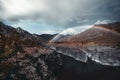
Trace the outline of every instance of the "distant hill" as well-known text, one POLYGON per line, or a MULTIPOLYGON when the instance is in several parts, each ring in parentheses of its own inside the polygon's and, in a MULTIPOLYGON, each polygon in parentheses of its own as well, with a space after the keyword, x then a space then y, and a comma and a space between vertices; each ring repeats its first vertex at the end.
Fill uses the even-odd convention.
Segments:
POLYGON ((100 24, 94 26, 106 28, 117 32, 120 33, 120 22, 114 22, 116 23, 104 24, 100 24))
POLYGON ((118 45, 116 44, 120 43, 120 31, 119 33, 120 29, 120 24, 118 21, 117 23, 105 24, 94 25, 93 27, 79 34, 75 35, 65 38, 58 42, 76 43, 82 43, 83 45, 86 44, 90 43, 94 44, 103 45, 118 45))
POLYGON ((46 41, 49 41, 54 38, 57 34, 42 34, 40 35, 39 36, 39 37, 46 41))

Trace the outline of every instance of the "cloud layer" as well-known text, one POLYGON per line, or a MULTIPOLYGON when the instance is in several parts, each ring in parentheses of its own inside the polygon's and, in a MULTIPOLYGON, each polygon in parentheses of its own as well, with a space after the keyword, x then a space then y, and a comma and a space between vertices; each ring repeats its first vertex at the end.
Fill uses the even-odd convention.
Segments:
POLYGON ((0 21, 11 22, 15 22, 26 21, 42 23, 57 26, 64 26, 65 28, 69 27, 76 26, 84 24, 90 24, 95 22, 98 20, 120 20, 120 1, 118 0, 82 0, 0 0, 0 21))

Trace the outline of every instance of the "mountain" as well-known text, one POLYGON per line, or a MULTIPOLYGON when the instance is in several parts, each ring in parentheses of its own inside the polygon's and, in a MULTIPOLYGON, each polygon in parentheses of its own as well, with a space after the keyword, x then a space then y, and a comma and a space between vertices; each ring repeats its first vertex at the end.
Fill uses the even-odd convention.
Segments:
POLYGON ((94 26, 106 28, 117 32, 120 33, 120 22, 114 22, 116 23, 104 24, 98 24, 94 26))
POLYGON ((1 21, 1 28, 3 31, 3 33, 4 35, 9 37, 10 35, 14 34, 15 31, 18 35, 19 33, 19 36, 20 40, 24 41, 29 39, 30 40, 32 41, 37 40, 43 40, 39 37, 36 37, 37 35, 36 36, 32 34, 27 31, 26 31, 19 27, 18 28, 14 28, 10 26, 6 25, 4 25, 1 21))
POLYGON ((119 37, 117 29, 115 30, 102 27, 95 26, 92 28, 82 33, 75 35, 56 35, 58 36, 47 34, 40 35, 36 34, 32 34, 20 28, 15 28, 6 25, 1 22, 0 23, 0 80, 81 80, 96 80, 100 79, 107 80, 115 80, 120 79, 119 73, 120 73, 119 69, 120 63, 120 51, 118 47, 116 45, 118 41, 119 43, 119 37), (110 39, 112 38, 109 43, 101 42, 102 41, 107 41, 105 37, 107 37, 110 39), (102 36, 95 37, 96 35, 100 35, 103 34, 102 36), (106 40, 99 40, 99 38, 103 38, 106 40), (90 41, 92 40, 93 42, 90 41))
POLYGON ((39 35, 35 34, 32 34, 24 30, 19 27, 20 28, 15 28, 6 25, 1 22, 0 23, 0 80, 35 80, 54 80, 56 73, 62 66, 62 62, 61 57, 52 50, 47 48, 45 44, 46 42, 46 41, 42 39, 39 35))
POLYGON ((57 40, 51 43, 52 47, 50 47, 58 52, 62 53, 62 54, 70 56, 77 60, 84 62, 88 62, 87 61, 89 57, 90 59, 103 65, 115 66, 119 66, 120 64, 120 46, 119 48, 120 40, 120 34, 119 32, 120 28, 120 24, 118 21, 117 23, 105 24, 94 25, 93 27, 83 32, 76 35, 71 36, 63 39, 60 41, 57 40))
POLYGON ((75 42, 84 44, 84 45, 88 43, 92 43, 98 45, 118 45, 116 44, 120 43, 120 31, 119 33, 120 29, 120 24, 118 21, 117 23, 105 24, 94 25, 93 27, 79 34, 68 37, 65 38, 60 41, 57 40, 53 42, 67 42, 65 43, 69 42, 67 43, 71 42, 75 43, 75 42))
POLYGON ((42 34, 40 35, 39 36, 39 37, 46 41, 49 41, 54 38, 57 34, 42 34))
POLYGON ((59 36, 55 38, 57 39, 53 40, 53 43, 58 43, 56 42, 61 43, 67 43, 65 44, 69 43, 73 43, 71 44, 77 43, 75 44, 81 45, 81 47, 85 45, 88 46, 90 45, 88 44, 93 45, 104 45, 108 46, 106 45, 111 46, 109 45, 114 46, 115 46, 119 44, 120 42, 120 31, 119 33, 120 27, 120 22, 116 22, 116 23, 107 24, 103 24, 95 25, 91 28, 81 33, 75 35, 71 35, 66 37, 66 35, 63 39, 63 37, 59 37, 59 36))
POLYGON ((0 57, 4 56, 2 57, 7 57, 11 55, 17 51, 23 51, 23 47, 35 47, 37 46, 42 47, 42 45, 44 42, 44 40, 37 35, 34 35, 24 30, 19 27, 18 28, 14 28, 10 26, 6 25, 1 22, 0 23, 0 37, 1 35, 0 39, 1 37, 0 44, 0 55, 1 55, 0 57))

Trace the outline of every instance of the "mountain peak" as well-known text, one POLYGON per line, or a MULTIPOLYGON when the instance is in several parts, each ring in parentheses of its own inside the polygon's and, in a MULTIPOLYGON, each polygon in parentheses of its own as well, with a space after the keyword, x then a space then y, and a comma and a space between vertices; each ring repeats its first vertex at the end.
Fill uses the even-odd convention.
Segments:
POLYGON ((16 31, 19 33, 23 33, 23 35, 25 31, 20 27, 16 28, 16 31))

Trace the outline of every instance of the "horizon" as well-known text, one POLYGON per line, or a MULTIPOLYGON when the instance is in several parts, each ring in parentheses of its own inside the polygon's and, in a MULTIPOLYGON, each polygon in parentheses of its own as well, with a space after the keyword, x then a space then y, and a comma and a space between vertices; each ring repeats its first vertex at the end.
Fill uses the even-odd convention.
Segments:
MULTIPOLYGON (((52 33, 39 33, 31 32, 30 30, 26 29, 25 28, 25 27, 20 26, 16 26, 5 23, 1 21, 0 22, 1 22, 6 25, 17 29, 17 28, 21 28, 21 29, 30 33, 33 34, 41 35, 45 34, 56 35, 54 34, 68 35, 74 35, 82 32, 88 29, 93 27, 95 25, 105 24, 109 24, 113 23, 120 22, 120 21, 113 21, 105 20, 103 21, 98 21, 93 24, 85 25, 76 26, 68 28, 60 32, 52 33)), ((27 25, 26 28, 28 28, 27 25)))

